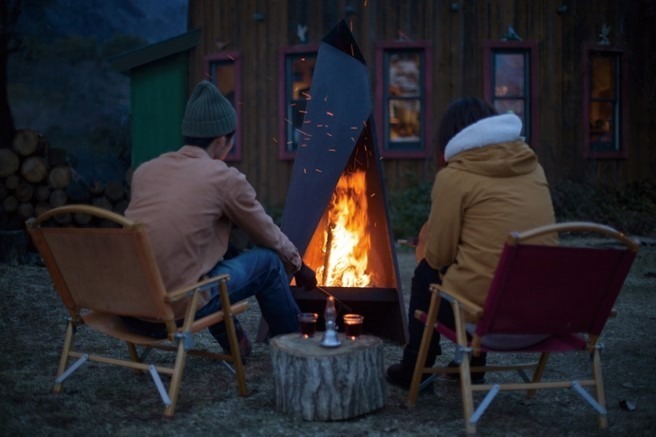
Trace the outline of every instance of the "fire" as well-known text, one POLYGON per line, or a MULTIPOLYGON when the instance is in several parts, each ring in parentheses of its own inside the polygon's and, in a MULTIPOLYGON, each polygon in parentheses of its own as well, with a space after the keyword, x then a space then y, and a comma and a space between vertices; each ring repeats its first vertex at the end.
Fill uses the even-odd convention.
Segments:
POLYGON ((327 286, 354 287, 366 287, 372 283, 372 278, 368 270, 368 257, 371 247, 371 239, 367 229, 368 223, 368 198, 366 190, 366 184, 365 171, 359 170, 352 173, 342 175, 335 189, 325 215, 325 220, 326 226, 317 230, 313 242, 321 234, 321 251, 322 259, 316 269, 318 281, 327 286))

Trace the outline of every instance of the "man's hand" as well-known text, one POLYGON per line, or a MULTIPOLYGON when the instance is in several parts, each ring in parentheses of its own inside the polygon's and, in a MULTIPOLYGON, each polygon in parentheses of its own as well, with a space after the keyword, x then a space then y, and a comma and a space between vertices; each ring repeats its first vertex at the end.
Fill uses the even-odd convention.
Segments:
POLYGON ((296 285, 304 288, 304 290, 309 291, 317 287, 317 283, 316 276, 315 272, 311 269, 304 263, 303 263, 301 268, 298 272, 294 274, 296 285))

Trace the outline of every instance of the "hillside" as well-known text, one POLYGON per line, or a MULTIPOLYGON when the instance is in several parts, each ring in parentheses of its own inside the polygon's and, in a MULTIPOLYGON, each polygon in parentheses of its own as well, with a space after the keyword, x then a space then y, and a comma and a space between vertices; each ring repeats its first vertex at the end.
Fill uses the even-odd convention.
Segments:
POLYGON ((8 90, 11 109, 17 129, 32 129, 47 137, 52 147, 64 148, 69 152, 78 173, 87 178, 106 180, 125 170, 129 149, 129 77, 111 70, 108 60, 115 56, 138 47, 166 39, 186 31, 186 0, 117 0, 113 1, 89 0, 82 2, 71 0, 27 1, 24 4, 17 28, 18 36, 22 43, 20 50, 9 57, 8 90))

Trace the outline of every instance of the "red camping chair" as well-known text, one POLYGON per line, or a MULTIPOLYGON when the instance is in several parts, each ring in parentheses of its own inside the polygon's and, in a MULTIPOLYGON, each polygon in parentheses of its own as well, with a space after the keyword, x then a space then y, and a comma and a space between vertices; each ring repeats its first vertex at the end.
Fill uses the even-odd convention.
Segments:
POLYGON ((415 406, 422 374, 459 373, 466 430, 468 434, 476 433, 476 424, 500 390, 527 390, 530 397, 538 389, 572 387, 599 413, 599 428, 607 428, 604 388, 601 369, 598 339, 607 320, 639 248, 639 242, 609 227, 591 223, 573 222, 546 226, 521 233, 511 233, 504 247, 484 307, 480 306, 436 284, 431 285, 432 294, 428 313, 417 311, 414 316, 426 324, 408 398, 408 406, 415 406), (578 380, 573 379, 542 381, 549 353, 581 352, 591 354, 591 377, 578 380), (528 240, 541 235, 566 232, 590 232, 611 237, 613 245, 598 247, 586 247, 565 245, 549 246, 525 244, 528 240), (434 330, 456 344, 456 361, 460 366, 452 368, 423 367, 434 330), (477 367, 470 367, 470 358, 483 352, 504 353, 538 353, 539 361, 532 363, 477 367), (472 385, 470 372, 489 372, 518 370, 524 378, 524 383, 488 383, 472 385), (452 305, 455 321, 455 331, 435 322, 441 298, 452 305), (503 347, 503 340, 513 341, 518 336, 541 336, 537 343, 527 347, 503 347), (488 392, 475 410, 473 392, 488 392), (534 369, 532 380, 528 379, 522 371, 528 368, 534 369), (593 396, 583 387, 591 387, 594 392, 593 396), (464 320, 476 320, 473 326, 464 320))

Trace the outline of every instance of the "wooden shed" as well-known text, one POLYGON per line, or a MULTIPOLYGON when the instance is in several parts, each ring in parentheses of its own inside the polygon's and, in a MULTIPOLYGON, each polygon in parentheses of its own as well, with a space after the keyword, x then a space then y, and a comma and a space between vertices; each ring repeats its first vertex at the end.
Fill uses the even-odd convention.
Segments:
POLYGON ((130 75, 132 124, 131 129, 132 165, 135 166, 164 152, 179 148, 182 140, 181 123, 188 95, 187 91, 188 77, 188 51, 198 44, 201 32, 197 29, 161 42, 129 52, 113 59, 111 64, 116 70, 130 75))
POLYGON ((187 94, 200 79, 209 78, 230 98, 240 114, 237 141, 230 161, 247 175, 266 207, 278 208, 284 205, 315 62, 320 40, 342 19, 347 21, 367 63, 374 102, 377 136, 388 190, 393 193, 419 181, 432 181, 439 157, 433 147, 435 131, 440 115, 452 100, 464 96, 482 96, 502 110, 512 110, 524 120, 524 134, 539 156, 552 186, 568 181, 617 185, 654 178, 656 163, 656 72, 656 39, 650 25, 656 17, 656 3, 648 0, 452 0, 195 0, 188 3, 188 28, 201 30, 199 43, 189 48, 187 94))

